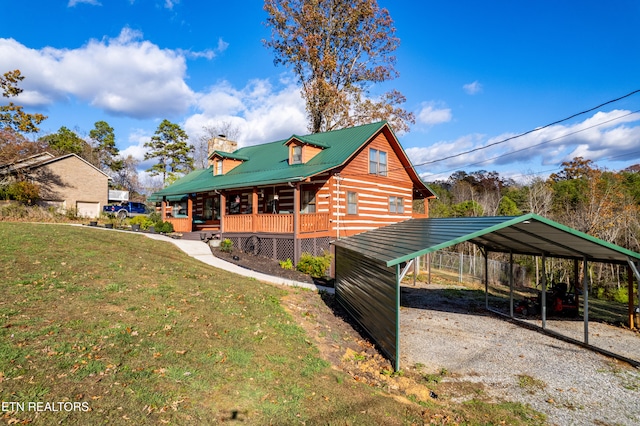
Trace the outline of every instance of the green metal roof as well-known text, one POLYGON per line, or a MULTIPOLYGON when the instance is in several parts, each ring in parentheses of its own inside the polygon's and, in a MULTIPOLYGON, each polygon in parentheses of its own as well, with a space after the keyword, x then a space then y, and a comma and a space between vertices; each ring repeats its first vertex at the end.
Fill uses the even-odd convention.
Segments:
POLYGON ((296 140, 304 143, 322 148, 326 148, 330 146, 326 143, 310 137, 308 136, 314 136, 312 135, 301 136, 299 135, 294 135, 287 140, 287 144, 293 140, 296 140))
MULTIPOLYGON (((353 155, 367 142, 385 128, 395 137, 385 121, 371 124, 303 136, 292 136, 298 139, 324 148, 305 164, 289 165, 289 151, 286 144, 291 138, 264 144, 244 147, 233 152, 229 158, 248 159, 224 175, 213 176, 212 168, 198 170, 191 173, 162 190, 151 195, 149 200, 156 201, 168 196, 174 196, 200 192, 277 184, 300 181, 343 165, 353 155)), ((433 193, 419 178, 411 166, 409 172, 419 184, 424 192, 433 193)), ((408 158, 403 154, 407 163, 410 165, 408 158)))
POLYGON ((581 232, 535 214, 529 214, 521 216, 446 218, 413 219, 362 233, 336 241, 334 245, 347 248, 361 253, 368 257, 384 262, 389 267, 462 242, 468 241, 485 248, 489 251, 533 255, 545 255, 551 257, 575 259, 582 259, 586 256, 589 261, 626 264, 629 259, 636 261, 640 260, 640 254, 581 232))
POLYGON ((227 158, 232 159, 245 161, 249 160, 249 158, 244 156, 238 155, 234 153, 232 153, 221 151, 213 151, 209 157, 207 158, 211 158, 216 155, 217 155, 223 158, 227 158))

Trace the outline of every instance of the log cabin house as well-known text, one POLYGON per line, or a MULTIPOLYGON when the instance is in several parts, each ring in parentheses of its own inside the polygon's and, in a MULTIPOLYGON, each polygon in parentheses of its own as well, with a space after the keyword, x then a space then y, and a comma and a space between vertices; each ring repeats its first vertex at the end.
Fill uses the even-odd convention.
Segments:
POLYGON ((200 232, 202 239, 214 234, 216 238, 230 239, 237 248, 281 260, 291 259, 297 262, 301 253, 306 252, 318 255, 330 248, 329 241, 413 218, 428 216, 428 199, 435 198, 434 194, 419 177, 390 127, 385 121, 350 128, 302 136, 294 135, 287 139, 238 149, 224 139, 218 141, 227 145, 221 151, 219 142, 210 147, 209 168, 192 172, 150 197, 151 201, 160 202, 163 219, 172 223, 176 232, 200 232), (425 200, 422 214, 412 212, 413 200, 425 200))

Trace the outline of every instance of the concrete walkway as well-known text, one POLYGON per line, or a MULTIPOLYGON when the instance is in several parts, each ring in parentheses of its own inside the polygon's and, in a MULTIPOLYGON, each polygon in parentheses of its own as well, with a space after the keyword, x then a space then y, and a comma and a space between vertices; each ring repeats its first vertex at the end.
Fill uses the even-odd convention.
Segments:
POLYGON ((201 241, 174 239, 163 235, 157 234, 143 233, 148 237, 156 240, 169 242, 174 244, 181 250, 190 256, 208 265, 230 272, 247 277, 254 278, 259 281, 274 284, 305 288, 316 291, 323 291, 334 295, 334 288, 316 285, 282 278, 261 273, 247 269, 221 259, 213 255, 208 244, 201 241))

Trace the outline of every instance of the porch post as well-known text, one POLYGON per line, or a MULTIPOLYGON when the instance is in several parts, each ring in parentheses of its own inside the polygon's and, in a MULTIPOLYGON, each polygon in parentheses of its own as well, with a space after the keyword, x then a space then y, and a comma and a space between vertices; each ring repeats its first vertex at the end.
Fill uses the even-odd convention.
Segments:
POLYGON ((226 215, 226 197, 224 192, 220 192, 220 230, 221 238, 224 231, 224 219, 226 215))
POLYGON ((299 247, 298 235, 299 231, 298 229, 299 225, 300 205, 299 192, 299 183, 295 183, 293 187, 293 231, 294 253, 294 264, 297 264, 300 258, 299 247))
POLYGON ((189 232, 193 232, 193 199, 192 194, 188 194, 187 207, 187 215, 188 217, 191 221, 188 228, 189 228, 189 232))
POLYGON ((163 221, 166 221, 166 197, 163 197, 162 201, 161 202, 161 217, 163 221))
POLYGON ((258 196, 257 187, 254 187, 252 191, 252 227, 251 231, 255 234, 258 230, 258 196))

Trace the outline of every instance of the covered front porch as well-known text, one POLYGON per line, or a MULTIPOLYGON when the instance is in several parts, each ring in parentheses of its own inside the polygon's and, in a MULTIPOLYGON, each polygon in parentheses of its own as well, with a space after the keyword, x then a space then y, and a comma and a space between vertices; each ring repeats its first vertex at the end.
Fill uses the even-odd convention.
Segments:
POLYGON ((244 233, 289 234, 300 237, 304 234, 318 234, 316 236, 328 236, 330 229, 330 216, 328 212, 316 212, 316 191, 312 188, 302 192, 298 185, 284 187, 254 188, 250 190, 222 191, 213 191, 205 193, 189 194, 178 199, 163 199, 161 210, 163 220, 171 222, 176 232, 195 232, 202 231, 220 233, 244 233))

